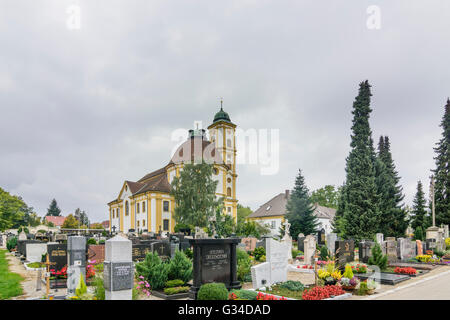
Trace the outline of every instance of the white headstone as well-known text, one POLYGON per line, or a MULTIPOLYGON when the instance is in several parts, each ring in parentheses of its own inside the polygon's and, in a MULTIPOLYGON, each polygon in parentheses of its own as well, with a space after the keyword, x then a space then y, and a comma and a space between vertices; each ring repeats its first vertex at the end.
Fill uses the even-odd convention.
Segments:
POLYGON ((290 223, 286 219, 284 224, 285 226, 285 234, 281 242, 282 243, 286 245, 287 255, 287 260, 291 259, 292 257, 292 238, 289 231, 290 229, 290 223))
POLYGON ((47 253, 47 244, 45 243, 27 243, 26 246, 25 250, 26 254, 26 260, 30 262, 41 262, 43 254, 47 253))
POLYGON ((263 286, 287 281, 287 269, 288 265, 287 260, 287 245, 270 238, 266 238, 266 260, 267 262, 251 267, 253 289, 257 289, 263 286))
POLYGON ((106 300, 132 300, 132 293, 134 273, 132 258, 132 242, 126 238, 119 235, 106 241, 104 269, 104 275, 105 297, 106 300))
POLYGON ((376 242, 381 245, 382 245, 382 244, 384 241, 384 237, 383 233, 377 233, 376 236, 376 242))
POLYGON ((316 240, 314 236, 312 235, 307 235, 304 241, 304 260, 305 264, 310 265, 312 265, 316 250, 316 240))
POLYGON ((449 225, 444 225, 444 237, 445 239, 449 238, 449 225))
POLYGON ((19 234, 18 239, 19 240, 27 240, 27 236, 25 232, 23 231, 19 234))
POLYGON ((335 255, 335 242, 337 239, 337 234, 335 233, 331 233, 327 235, 326 234, 327 243, 327 247, 331 254, 331 255, 335 255))

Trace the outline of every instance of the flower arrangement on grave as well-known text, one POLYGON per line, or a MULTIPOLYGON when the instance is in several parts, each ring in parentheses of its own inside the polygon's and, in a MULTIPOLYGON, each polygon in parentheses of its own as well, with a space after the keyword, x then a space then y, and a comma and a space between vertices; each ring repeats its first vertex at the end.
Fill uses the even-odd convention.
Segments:
POLYGON ((447 250, 450 249, 450 237, 445 239, 446 248, 447 250))
POLYGON ((340 280, 339 282, 343 289, 348 290, 354 290, 358 283, 358 281, 356 277, 352 277, 352 278, 345 277, 345 272, 344 275, 340 280))
POLYGON ((93 278, 95 276, 95 272, 94 267, 92 264, 88 264, 86 267, 86 278, 89 279, 93 278))
POLYGON ((431 255, 419 255, 415 257, 417 258, 416 259, 421 262, 425 262, 425 263, 429 261, 431 259, 431 255))
POLYGON ((345 292, 340 286, 334 285, 330 285, 328 286, 320 287, 316 286, 309 290, 305 290, 302 296, 303 301, 304 300, 320 300, 329 298, 333 296, 338 296, 344 294, 345 294, 345 292))
POLYGON ((258 292, 258 294, 256 298, 256 300, 288 300, 284 297, 278 298, 273 295, 269 294, 261 293, 263 292, 258 292))
POLYGON ((397 267, 394 269, 394 273, 400 274, 404 274, 413 275, 417 274, 417 270, 414 268, 410 267, 400 268, 402 267, 397 267))
POLYGON ((50 280, 59 279, 67 279, 67 265, 66 265, 60 270, 50 269, 50 280))
POLYGON ((368 268, 366 264, 360 263, 356 263, 354 262, 350 264, 352 269, 353 274, 354 273, 358 273, 358 274, 362 273, 366 273, 368 272, 368 268))
POLYGON ((139 294, 143 294, 147 296, 150 296, 150 289, 151 291, 150 285, 144 278, 143 276, 139 276, 140 281, 138 283, 136 287, 136 291, 137 290, 139 294))
MULTIPOLYGON (((313 269, 313 266, 311 265, 303 265, 302 268, 305 269, 313 269)), ((300 266, 297 266, 297 268, 300 268, 300 266)))

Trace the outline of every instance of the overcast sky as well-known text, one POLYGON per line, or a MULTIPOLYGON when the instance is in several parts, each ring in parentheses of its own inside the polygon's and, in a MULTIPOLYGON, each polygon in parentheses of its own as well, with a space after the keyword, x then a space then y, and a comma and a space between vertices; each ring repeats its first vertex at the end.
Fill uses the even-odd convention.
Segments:
POLYGON ((171 141, 171 133, 178 128, 191 129, 195 120, 209 125, 220 106, 219 99, 224 97, 224 109, 238 127, 244 129, 280 129, 280 169, 276 175, 261 175, 259 165, 238 165, 237 196, 240 203, 255 209, 280 192, 292 188, 299 168, 303 171, 308 187, 313 190, 328 184, 341 185, 345 178, 345 160, 349 151, 352 105, 361 81, 368 79, 372 87, 372 114, 370 122, 375 142, 382 135, 389 135, 394 160, 404 188, 406 204, 411 204, 418 179, 422 180, 428 194, 430 169, 434 167, 433 146, 440 138, 441 130, 439 126, 450 91, 450 1, 366 1, 362 0, 304 1, 231 0, 221 1, 88 0, 18 1, 0 0, 0 187, 23 198, 41 216, 45 214, 51 200, 56 198, 64 216, 79 207, 87 212, 92 222, 108 219, 107 203, 117 197, 124 180, 136 181, 146 174, 167 164, 176 142, 171 141), (67 7, 77 4, 81 10, 81 29, 69 29, 67 7), (381 11, 380 29, 369 29, 367 7, 377 5, 381 11))

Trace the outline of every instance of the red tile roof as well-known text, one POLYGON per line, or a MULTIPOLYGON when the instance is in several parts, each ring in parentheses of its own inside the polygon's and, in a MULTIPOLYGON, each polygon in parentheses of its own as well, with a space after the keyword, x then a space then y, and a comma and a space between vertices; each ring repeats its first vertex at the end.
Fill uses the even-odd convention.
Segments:
POLYGON ((47 222, 51 222, 56 226, 62 226, 62 225, 67 217, 59 216, 45 216, 45 218, 47 222))

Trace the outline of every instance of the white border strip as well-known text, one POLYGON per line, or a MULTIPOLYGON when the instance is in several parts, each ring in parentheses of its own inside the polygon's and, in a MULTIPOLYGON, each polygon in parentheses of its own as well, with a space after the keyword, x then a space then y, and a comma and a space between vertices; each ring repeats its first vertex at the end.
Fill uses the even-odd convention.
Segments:
POLYGON ((371 300, 376 299, 385 295, 387 295, 409 287, 411 287, 424 282, 437 278, 450 273, 450 270, 438 274, 436 275, 431 276, 403 286, 389 290, 384 292, 361 299, 362 300, 371 300))

